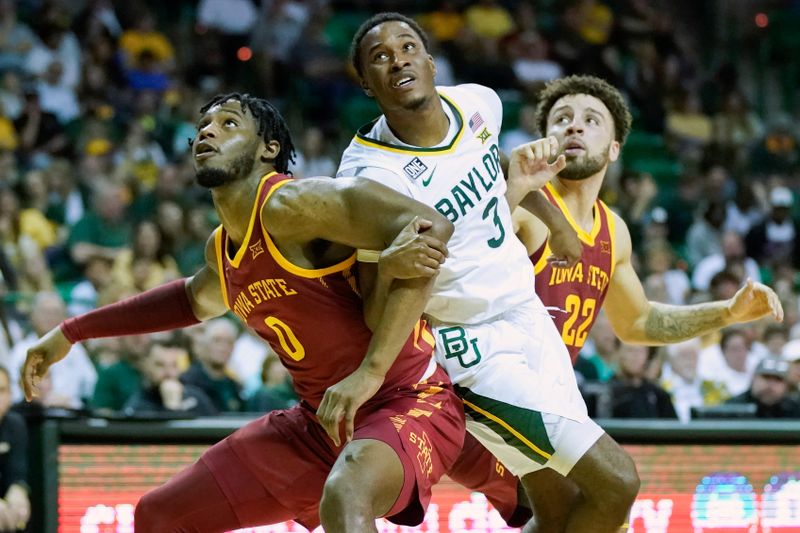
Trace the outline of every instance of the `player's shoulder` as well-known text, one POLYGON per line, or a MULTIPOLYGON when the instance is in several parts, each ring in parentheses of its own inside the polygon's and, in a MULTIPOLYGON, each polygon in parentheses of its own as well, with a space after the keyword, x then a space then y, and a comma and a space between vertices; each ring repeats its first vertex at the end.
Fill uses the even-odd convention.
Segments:
POLYGON ((320 220, 340 203, 342 198, 342 191, 351 186, 351 180, 322 176, 294 179, 275 189, 260 207, 260 218, 261 228, 272 236, 274 240, 291 239, 297 240, 298 235, 308 234, 309 228, 317 228, 320 220))
POLYGON ((381 116, 365 124, 358 129, 343 152, 341 162, 348 163, 362 159, 373 159, 381 156, 385 157, 390 154, 385 153, 386 143, 382 142, 381 138, 386 127, 385 120, 381 114, 381 116))
POLYGON ((622 216, 614 209, 609 206, 601 200, 599 200, 600 205, 604 208, 609 215, 609 222, 614 223, 615 229, 624 231, 625 233, 629 233, 627 226, 622 216))
POLYGON ((386 121, 382 121, 383 115, 380 115, 359 127, 353 137, 351 144, 359 138, 363 139, 376 138, 380 136, 381 123, 386 121))
POLYGON ((472 104, 476 109, 488 112, 494 117, 497 122, 498 128, 502 123, 502 102, 499 96, 493 89, 479 84, 470 83, 451 87, 438 87, 440 93, 450 98, 458 105, 472 104))
MULTIPOLYGON (((358 133, 353 139, 342 155, 336 173, 336 178, 359 176, 382 182, 403 179, 402 171, 407 159, 403 154, 393 151, 391 147, 370 136, 358 133)), ((370 132, 366 126, 364 131, 370 132)))
POLYGON ((358 177, 369 179, 378 182, 391 181, 399 179, 403 179, 403 176, 393 168, 389 166, 383 166, 368 161, 364 161, 360 164, 341 168, 337 173, 336 179, 358 177))
POLYGON ((262 217, 262 223, 269 222, 271 231, 273 224, 284 224, 287 220, 289 227, 295 222, 311 218, 321 218, 320 210, 327 211, 337 205, 362 195, 376 194, 377 181, 366 176, 353 175, 333 178, 325 176, 310 177, 299 180, 295 180, 276 190, 263 205, 261 209, 262 217))
POLYGON ((483 99, 500 100, 498 93, 493 89, 489 87, 479 84, 471 83, 469 84, 463 84, 464 90, 468 91, 483 99))
POLYGON ((494 90, 486 86, 474 83, 467 83, 454 86, 440 86, 436 88, 443 93, 465 94, 473 96, 483 100, 490 99, 499 99, 499 97, 494 90))
POLYGON ((205 255, 207 262, 216 265, 216 257, 218 241, 222 236, 223 226, 220 224, 213 230, 207 239, 205 245, 205 255))
POLYGON ((616 247, 618 251, 618 256, 623 257, 630 255, 632 247, 630 232, 625 221, 619 213, 609 207, 605 204, 601 202, 601 205, 604 206, 609 216, 609 223, 612 227, 612 233, 616 247))
POLYGON ((478 100, 482 103, 494 109, 502 109, 502 102, 497 92, 495 92, 492 88, 479 84, 469 83, 456 86, 456 87, 460 92, 478 100))
POLYGON ((388 150, 380 141, 364 136, 356 135, 342 154, 336 173, 337 178, 341 177, 364 176, 378 179, 387 173, 396 174, 397 170, 398 155, 388 150))

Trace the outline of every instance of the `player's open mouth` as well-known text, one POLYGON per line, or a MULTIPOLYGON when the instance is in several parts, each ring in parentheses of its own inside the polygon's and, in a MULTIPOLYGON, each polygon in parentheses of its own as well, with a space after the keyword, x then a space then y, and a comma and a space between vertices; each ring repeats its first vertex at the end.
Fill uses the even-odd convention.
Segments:
POLYGON ((569 141, 564 145, 563 152, 568 155, 576 155, 582 152, 586 151, 585 145, 581 142, 577 141, 569 141))
POLYGON ((415 82, 415 78, 411 76, 406 75, 397 79, 392 83, 392 87, 396 89, 400 89, 409 87, 415 82))
POLYGON ((197 146, 195 152, 195 159, 205 159, 217 154, 217 150, 210 143, 200 142, 197 146))

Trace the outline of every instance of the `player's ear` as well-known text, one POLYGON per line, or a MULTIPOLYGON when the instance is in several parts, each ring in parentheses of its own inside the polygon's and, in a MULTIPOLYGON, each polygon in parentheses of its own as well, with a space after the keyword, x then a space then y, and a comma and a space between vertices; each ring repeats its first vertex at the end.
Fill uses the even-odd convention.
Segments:
POLYGON ((620 153, 621 147, 618 141, 615 140, 610 143, 609 148, 608 156, 609 160, 613 162, 618 160, 620 153))
POLYGON ((263 149, 260 155, 262 162, 269 162, 274 161, 280 152, 281 148, 280 143, 275 140, 271 140, 263 145, 263 149))
POLYGON ((363 78, 360 80, 360 84, 364 93, 369 97, 373 99, 374 95, 372 91, 365 80, 363 78))
POLYGON ((436 64, 432 56, 433 55, 428 54, 428 61, 431 67, 433 77, 435 78, 437 72, 436 65, 436 64))

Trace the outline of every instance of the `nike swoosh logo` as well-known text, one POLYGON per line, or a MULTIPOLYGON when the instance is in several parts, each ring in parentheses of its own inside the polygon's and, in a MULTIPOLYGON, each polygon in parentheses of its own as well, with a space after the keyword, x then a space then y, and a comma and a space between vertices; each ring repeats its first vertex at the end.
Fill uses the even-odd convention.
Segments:
POLYGON ((434 168, 429 175, 427 179, 423 178, 422 183, 423 187, 427 187, 430 183, 433 177, 437 167, 434 167, 434 168))

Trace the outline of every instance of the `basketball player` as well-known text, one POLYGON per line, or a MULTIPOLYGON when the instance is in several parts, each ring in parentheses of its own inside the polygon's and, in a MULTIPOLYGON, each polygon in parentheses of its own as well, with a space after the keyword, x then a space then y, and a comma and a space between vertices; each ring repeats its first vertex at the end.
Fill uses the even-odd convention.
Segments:
POLYGON ((205 452, 199 461, 141 499, 134 514, 137 532, 197 531, 210 532, 295 520, 312 530, 321 523, 328 532, 375 531, 374 518, 384 516, 403 526, 420 524, 430 497, 430 487, 456 461, 464 439, 464 412, 443 370, 431 360, 434 341, 427 325, 418 319, 427 300, 430 277, 395 281, 374 334, 366 327, 357 282, 356 248, 385 248, 395 242, 417 247, 416 259, 435 270, 444 258, 452 224, 433 210, 368 180, 292 179, 285 174, 294 148, 282 117, 268 102, 246 95, 230 94, 217 97, 204 107, 192 148, 198 183, 209 188, 222 224, 208 239, 205 267, 192 276, 63 322, 30 349, 22 372, 26 398, 31 399, 48 368, 66 355, 72 343, 90 338, 162 331, 187 326, 231 311, 269 342, 291 374, 302 404, 292 409, 272 412, 240 429, 205 452), (329 397, 362 409, 345 408, 346 442, 337 434, 330 439, 316 419, 315 409, 324 414, 329 397), (348 387, 328 388, 346 376, 348 387))
MULTIPOLYGON (((435 87, 436 66, 427 51, 425 35, 414 21, 395 12, 373 16, 360 27, 352 42, 352 60, 366 94, 374 98, 384 114, 375 121, 359 130, 343 155, 337 175, 363 175, 433 207, 455 224, 447 261, 442 265, 425 312, 436 332, 436 356, 456 385, 468 415, 467 428, 518 477, 548 467, 575 481, 584 495, 570 511, 568 532, 615 532, 624 522, 640 485, 635 467, 626 453, 588 417, 565 346, 534 289, 533 271, 524 247, 514 236, 497 141, 502 119, 502 104, 493 90, 477 85, 435 87)), ((509 183, 527 179, 532 190, 543 185, 565 164, 565 158, 547 162, 555 147, 547 139, 513 151, 509 163, 509 183)), ((366 300, 380 310, 389 282, 372 268, 372 284, 363 279, 366 300)), ((363 275, 371 255, 363 253, 363 275)))
MULTIPOLYGON (((769 287, 749 281, 729 300, 686 306, 672 306, 647 300, 640 280, 631 263, 631 238, 625 222, 597 198, 610 161, 616 161, 630 129, 631 117, 622 95, 604 80, 590 76, 572 76, 553 81, 543 90, 537 110, 536 121, 540 131, 555 138, 560 148, 557 154, 566 156, 566 166, 544 189, 547 198, 564 213, 579 235, 584 248, 580 263, 568 269, 555 270, 548 263, 548 230, 538 219, 523 209, 514 210, 514 221, 535 267, 538 294, 552 313, 556 326, 575 361, 602 306, 616 334, 624 343, 654 345, 680 342, 737 323, 752 321, 771 314, 779 322, 784 315, 778 297, 769 287)), ((562 523, 568 508, 575 500, 577 489, 574 484, 551 472, 542 471, 531 476, 537 481, 525 484, 534 489, 533 502, 537 517, 550 524, 562 523)))

